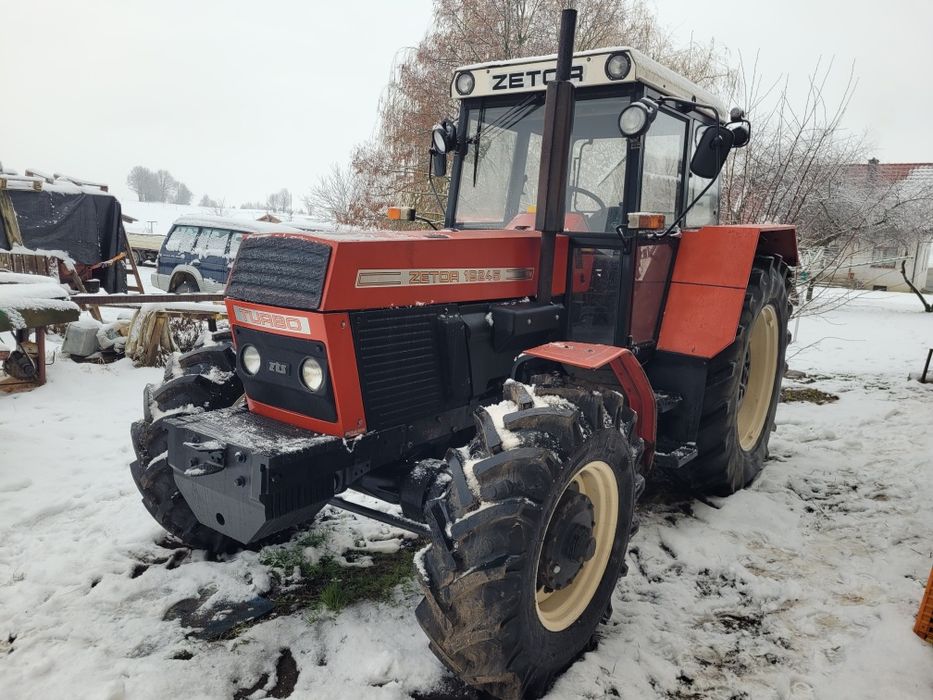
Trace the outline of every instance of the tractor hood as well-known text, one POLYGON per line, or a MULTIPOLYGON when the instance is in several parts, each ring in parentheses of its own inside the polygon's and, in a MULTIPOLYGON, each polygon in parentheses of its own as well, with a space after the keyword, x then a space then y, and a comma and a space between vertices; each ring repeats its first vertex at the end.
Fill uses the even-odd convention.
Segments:
MULTIPOLYGON (((443 231, 397 231, 341 233, 278 233, 251 235, 242 243, 227 286, 226 295, 235 299, 285 308, 326 311, 344 311, 429 304, 532 297, 536 292, 540 241, 540 232, 515 230, 477 231, 443 231)), ((567 238, 560 236, 554 261, 553 294, 562 294, 565 287, 567 238)))

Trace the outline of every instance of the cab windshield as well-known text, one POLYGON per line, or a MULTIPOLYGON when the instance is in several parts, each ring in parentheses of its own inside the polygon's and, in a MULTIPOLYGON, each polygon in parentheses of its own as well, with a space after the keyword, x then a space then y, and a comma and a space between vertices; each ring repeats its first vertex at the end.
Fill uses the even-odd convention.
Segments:
MULTIPOLYGON (((467 118, 467 148, 462 160, 462 170, 459 184, 455 226, 459 228, 534 228, 544 115, 544 94, 537 93, 516 104, 497 106, 480 105, 469 110, 467 118)), ((619 134, 618 117, 630 98, 617 96, 577 100, 575 108, 568 176, 566 230, 584 232, 612 231, 622 223, 623 197, 626 169, 627 141, 619 134)))

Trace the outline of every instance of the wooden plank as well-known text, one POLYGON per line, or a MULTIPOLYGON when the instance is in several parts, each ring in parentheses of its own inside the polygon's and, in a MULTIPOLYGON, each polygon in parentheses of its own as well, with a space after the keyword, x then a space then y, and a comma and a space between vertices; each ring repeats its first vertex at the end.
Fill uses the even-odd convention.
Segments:
POLYGON ((145 292, 136 261, 136 257, 125 231, 123 229, 123 246, 128 257, 132 274, 136 284, 134 285, 127 285, 128 290, 141 293, 145 292))
MULTIPOLYGON (((18 313, 22 318, 27 328, 35 328, 43 326, 65 323, 79 319, 80 312, 76 309, 17 309, 18 313)), ((4 313, 0 312, 0 333, 13 330, 13 323, 4 313)), ((36 300, 37 305, 42 300, 36 300)))
POLYGON ((133 305, 152 303, 213 302, 221 302, 225 299, 223 293, 197 293, 181 294, 164 293, 160 294, 115 294, 103 295, 81 294, 71 295, 70 300, 80 305, 116 306, 133 305))

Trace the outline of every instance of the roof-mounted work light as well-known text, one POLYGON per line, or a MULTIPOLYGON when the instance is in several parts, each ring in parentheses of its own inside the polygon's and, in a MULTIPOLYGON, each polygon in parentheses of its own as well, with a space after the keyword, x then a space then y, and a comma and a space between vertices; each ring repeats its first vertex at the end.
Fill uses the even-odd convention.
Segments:
POLYGON ((471 94, 475 87, 475 76, 469 71, 465 71, 458 74, 455 79, 454 86, 458 94, 462 96, 467 96, 471 94))
POLYGON ((624 79, 629 73, 631 69, 631 60, 626 52, 617 52, 610 55, 607 59, 605 65, 605 73, 608 78, 615 81, 624 79))

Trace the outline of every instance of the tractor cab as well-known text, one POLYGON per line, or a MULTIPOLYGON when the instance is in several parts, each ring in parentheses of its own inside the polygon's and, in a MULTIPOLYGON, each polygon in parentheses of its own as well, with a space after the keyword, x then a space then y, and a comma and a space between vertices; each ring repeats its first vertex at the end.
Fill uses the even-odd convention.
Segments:
MULTIPOLYGON (((562 233, 569 234, 571 245, 568 274, 570 339, 630 347, 657 338, 659 315, 678 239, 676 223, 691 228, 718 223, 719 184, 717 174, 730 146, 744 145, 748 135, 747 123, 737 110, 730 125, 723 124, 726 109, 715 96, 632 48, 618 47, 576 53, 572 59, 568 80, 574 87, 571 114, 557 116, 572 123, 566 162, 562 233), (707 158, 701 143, 705 135, 719 153, 707 158)), ((455 70, 450 95, 461 102, 457 123, 444 121, 434 130, 431 149, 434 175, 446 174, 448 154, 452 156, 445 227, 462 230, 535 229, 540 198, 542 147, 546 131, 545 106, 546 86, 555 80, 557 60, 553 57, 475 64, 455 70)))

